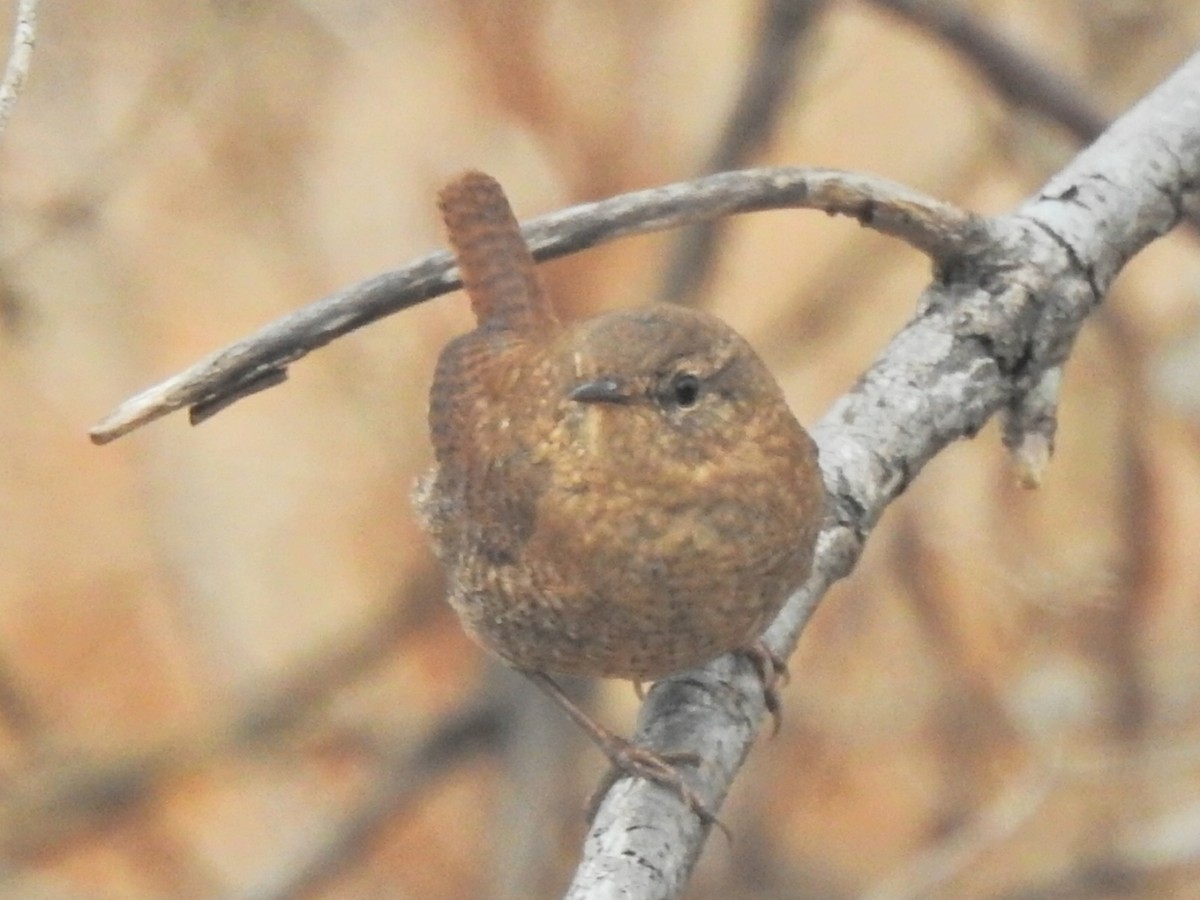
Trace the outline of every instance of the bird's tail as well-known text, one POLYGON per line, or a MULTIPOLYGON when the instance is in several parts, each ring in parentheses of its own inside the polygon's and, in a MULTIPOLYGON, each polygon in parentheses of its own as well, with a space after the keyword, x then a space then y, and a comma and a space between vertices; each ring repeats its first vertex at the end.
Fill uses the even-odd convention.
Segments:
POLYGON ((527 332, 553 326, 558 321, 538 277, 533 259, 501 186, 493 177, 478 171, 467 171, 439 192, 439 206, 478 325, 482 328, 527 332))

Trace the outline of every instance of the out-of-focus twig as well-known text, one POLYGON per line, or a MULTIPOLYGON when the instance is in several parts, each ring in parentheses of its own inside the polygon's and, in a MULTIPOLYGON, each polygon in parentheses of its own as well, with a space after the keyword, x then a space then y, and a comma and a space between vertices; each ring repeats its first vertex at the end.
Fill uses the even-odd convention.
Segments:
POLYGON ((1083 86, 1046 65, 972 14, 963 4, 932 0, 867 0, 877 7, 891 12, 939 36, 984 75, 993 89, 1010 103, 1032 109, 1066 128, 1084 144, 1093 140, 1109 125, 1109 119, 1096 106, 1083 86))
MULTIPOLYGON (((552 896, 570 872, 562 867, 567 862, 559 851, 564 834, 581 831, 585 823, 579 781, 580 766, 577 761, 591 746, 577 727, 539 691, 529 691, 527 680, 510 672, 498 672, 494 680, 499 688, 510 692, 509 708, 513 711, 508 740, 504 743, 505 785, 497 820, 511 823, 504 833, 502 842, 493 842, 492 881, 486 893, 495 900, 519 900, 530 897, 552 896)), ((587 704, 596 696, 595 680, 564 678, 558 682, 576 703, 587 704)))
POLYGON ((506 739, 513 716, 493 690, 455 715, 444 720, 416 746, 382 748, 383 774, 372 782, 365 795, 355 807, 315 836, 306 849, 256 886, 239 896, 244 900, 294 900, 311 894, 332 881, 367 849, 385 821, 414 800, 415 795, 443 774, 471 756, 495 747, 506 739))
POLYGON ((1058 782, 1059 766, 1055 759, 1049 763, 1040 762, 967 824, 942 841, 914 855, 863 895, 861 900, 907 900, 931 896, 948 884, 982 854, 1012 836, 1041 809, 1058 782))
MULTIPOLYGON (((748 163, 771 138, 799 77, 798 49, 828 0, 766 0, 755 46, 737 99, 723 127, 717 143, 703 169, 704 174, 739 168, 748 163)), ((659 297, 666 302, 687 302, 703 282, 713 263, 713 251, 724 224, 724 220, 710 220, 681 230, 666 265, 659 297)))
POLYGON ((336 693, 383 658, 426 615, 423 606, 398 605, 360 633, 295 668, 296 675, 224 720, 206 724, 151 746, 107 758, 72 758, 33 761, 25 772, 15 773, 0 789, 0 856, 17 857, 41 850, 78 833, 106 825, 110 818, 152 798, 164 780, 191 772, 224 755, 281 740, 311 723, 336 693))
POLYGON ((4 655, 0 654, 0 719, 7 728, 25 737, 33 737, 42 725, 42 717, 35 704, 29 701, 4 655))

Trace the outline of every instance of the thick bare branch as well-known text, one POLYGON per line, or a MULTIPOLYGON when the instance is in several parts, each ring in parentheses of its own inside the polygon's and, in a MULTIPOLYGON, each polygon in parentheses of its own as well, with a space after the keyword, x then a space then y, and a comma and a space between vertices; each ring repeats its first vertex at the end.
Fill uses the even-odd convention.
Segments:
MULTIPOLYGON (((827 169, 783 167, 728 172, 588 203, 530 221, 522 228, 537 261, 551 259, 623 237, 657 231, 728 215, 768 209, 805 208, 853 217, 865 226, 901 238, 944 264, 971 250, 982 237, 974 215, 884 179, 827 169)), ((122 403, 89 432, 93 441, 101 445, 175 410, 191 406, 195 423, 239 398, 281 382, 287 365, 339 336, 385 316, 461 286, 449 253, 439 252, 351 286, 275 322, 122 403)))
MULTIPOLYGON (((1117 122, 1034 197, 1010 215, 988 221, 993 247, 950 269, 923 293, 916 316, 892 341, 852 391, 837 401, 815 430, 832 505, 810 582, 795 594, 765 635, 768 647, 788 657, 826 587, 852 569, 873 526, 887 506, 938 451, 955 440, 974 435, 989 417, 1043 382, 1044 373, 1062 366, 1085 317, 1096 307, 1125 262, 1149 242, 1169 231, 1196 200, 1200 176, 1200 58, 1199 54, 1117 122)), ((682 891, 706 834, 700 823, 675 796, 650 783, 625 780, 616 784, 598 810, 568 897, 674 897, 682 891)), ((706 762, 692 777, 692 787, 715 810, 753 741, 763 710, 761 692, 748 669, 732 657, 656 684, 644 705, 635 739, 656 750, 694 751, 706 762)))

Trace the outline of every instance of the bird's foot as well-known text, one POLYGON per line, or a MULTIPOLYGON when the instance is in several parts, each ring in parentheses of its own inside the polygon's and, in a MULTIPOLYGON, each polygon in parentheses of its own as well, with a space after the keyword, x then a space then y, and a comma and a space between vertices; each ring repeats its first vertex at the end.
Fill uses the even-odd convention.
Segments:
POLYGON ((663 786, 680 798, 705 826, 717 826, 731 842, 731 832, 708 808, 700 797, 686 782, 679 770, 680 766, 700 766, 702 761, 698 754, 688 751, 674 751, 658 752, 645 748, 605 730, 604 740, 592 736, 610 763, 610 768, 589 799, 588 808, 589 820, 593 818, 602 799, 619 779, 626 776, 643 778, 663 786))
POLYGON ((765 706, 768 713, 772 716, 773 724, 772 736, 778 734, 782 720, 782 713, 779 695, 779 688, 788 682, 789 676, 786 662, 760 639, 739 651, 743 655, 753 664, 761 682, 765 706))
POLYGON ((641 777, 661 785, 677 795, 700 820, 704 826, 715 825, 732 841, 731 834, 726 826, 710 811, 696 792, 687 784, 679 770, 680 765, 697 766, 703 763, 697 754, 690 752, 656 752, 640 746, 615 734, 594 720, 567 696, 552 678, 542 672, 523 670, 523 674, 559 705, 585 732, 610 761, 610 770, 593 793, 588 805, 589 820, 593 818, 601 799, 620 778, 626 776, 641 777))

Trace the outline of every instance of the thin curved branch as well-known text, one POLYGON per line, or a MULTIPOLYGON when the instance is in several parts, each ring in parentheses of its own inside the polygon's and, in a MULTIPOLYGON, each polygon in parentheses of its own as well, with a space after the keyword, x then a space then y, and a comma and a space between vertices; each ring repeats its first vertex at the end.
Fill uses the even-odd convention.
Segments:
MULTIPOLYGON (((994 244, 931 284, 920 299, 916 316, 889 344, 851 392, 840 398, 814 431, 832 504, 810 581, 793 596, 764 636, 769 649, 789 657, 826 588, 853 568, 874 525, 887 507, 935 454, 955 440, 974 435, 990 417, 1042 383, 1044 374, 1064 364, 1082 322, 1097 306, 1124 264, 1148 243, 1170 230, 1200 198, 1200 53, 1128 113, 1018 210, 985 223, 994 244)), ((654 784, 627 779, 617 783, 602 802, 586 839, 583 857, 567 897, 676 897, 684 888, 707 832, 677 797, 654 784)), ((689 782, 711 810, 718 808, 755 737, 763 713, 762 692, 745 662, 727 655, 703 667, 656 684, 643 706, 634 740, 653 749, 693 752, 706 761, 689 782)))
POLYGON ((0 133, 3 133, 29 71, 36 35, 38 0, 18 0, 16 20, 9 57, 0 86, 0 133))
MULTIPOLYGON (((571 208, 530 221, 521 228, 537 261, 552 259, 623 237, 653 232, 738 213, 771 209, 806 208, 853 217, 865 226, 906 241, 944 265, 971 250, 982 238, 975 215, 882 178, 828 169, 781 167, 729 172, 627 194, 571 208)), ((449 253, 442 251, 351 286, 287 316, 123 402, 90 431, 92 441, 101 445, 175 410, 190 406, 193 424, 245 396, 283 381, 287 365, 335 338, 378 319, 462 286, 449 253)))

